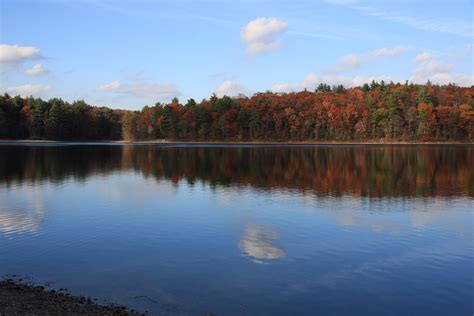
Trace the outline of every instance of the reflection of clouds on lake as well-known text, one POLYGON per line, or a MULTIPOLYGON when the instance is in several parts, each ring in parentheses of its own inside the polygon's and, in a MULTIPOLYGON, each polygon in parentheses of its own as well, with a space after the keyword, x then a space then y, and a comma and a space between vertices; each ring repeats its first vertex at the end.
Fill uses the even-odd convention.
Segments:
POLYGON ((278 238, 278 234, 271 230, 260 225, 251 224, 246 227, 245 232, 239 243, 239 247, 242 252, 243 253, 248 256, 254 258, 254 262, 259 263, 265 263, 265 260, 279 259, 285 256, 284 252, 275 242, 278 238))
POLYGON ((54 196, 54 192, 59 187, 54 184, 47 183, 38 186, 28 185, 13 186, 9 189, 4 190, 0 190, 0 237, 13 238, 17 235, 28 234, 39 234, 46 217, 46 201, 54 196))
POLYGON ((8 238, 14 236, 12 235, 27 233, 37 233, 39 230, 45 214, 44 209, 41 204, 33 205, 31 209, 0 209, 0 233, 5 235, 8 238))
POLYGON ((339 226, 344 226, 349 227, 353 226, 362 227, 366 227, 376 232, 382 232, 386 231, 389 232, 396 233, 403 229, 400 223, 395 223, 390 219, 385 219, 382 215, 377 215, 355 211, 351 209, 338 209, 336 216, 336 221, 339 226))
POLYGON ((447 199, 443 197, 419 198, 389 198, 377 199, 366 197, 362 198, 350 196, 332 197, 320 197, 312 195, 305 195, 302 200, 309 212, 326 216, 334 219, 339 226, 350 227, 364 227, 376 232, 402 233, 413 229, 426 230, 443 228, 462 235, 472 231, 472 223, 459 221, 460 214, 472 208, 472 199, 460 197, 453 199, 447 199), (393 205, 397 205, 397 212, 391 212, 393 205))
POLYGON ((46 214, 45 200, 52 194, 53 190, 54 184, 46 184, 38 188, 33 186, 27 185, 16 186, 8 190, 0 190, 0 235, 9 238, 13 238, 17 235, 21 235, 26 233, 31 234, 38 234, 44 221, 46 214))
POLYGON ((438 198, 440 199, 431 199, 422 203, 421 202, 412 206, 412 210, 410 213, 410 222, 413 227, 419 230, 425 230, 435 226, 441 226, 446 229, 452 230, 461 235, 472 234, 473 223, 469 220, 465 221, 459 219, 459 212, 463 212, 467 210, 472 210, 472 200, 469 198, 457 198, 455 202, 453 199, 438 198))
POLYGON ((354 197, 349 195, 337 197, 330 196, 324 197, 320 197, 312 195, 307 195, 303 197, 303 204, 312 212, 333 218, 338 226, 349 227, 365 227, 377 232, 381 232, 385 231, 393 233, 397 233, 404 228, 399 223, 390 218, 390 214, 386 212, 390 207, 391 200, 386 200, 354 197))
POLYGON ((106 197, 112 201, 117 202, 134 199, 139 201, 158 198, 156 197, 172 197, 176 195, 178 190, 178 186, 173 184, 166 180, 155 180, 150 178, 146 179, 137 174, 128 173, 126 178, 119 174, 115 174, 100 178, 96 178, 92 185, 96 186, 96 193, 102 197, 106 197))

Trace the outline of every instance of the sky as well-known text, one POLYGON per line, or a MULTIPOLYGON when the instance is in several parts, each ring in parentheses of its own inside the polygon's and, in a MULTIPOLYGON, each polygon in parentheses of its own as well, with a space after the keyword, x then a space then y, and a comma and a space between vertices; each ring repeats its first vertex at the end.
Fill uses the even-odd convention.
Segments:
POLYGON ((92 105, 129 109, 137 109, 160 102, 168 102, 175 97, 184 102, 191 97, 198 101, 213 94, 233 96, 267 91, 282 92, 313 90, 322 82, 332 85, 356 86, 373 80, 424 83, 428 80, 440 84, 455 83, 461 86, 474 86, 473 65, 473 0, 440 1, 373 0, 215 1, 83 0, 0 0, 0 93, 47 98, 59 97, 67 101, 83 100, 92 105))

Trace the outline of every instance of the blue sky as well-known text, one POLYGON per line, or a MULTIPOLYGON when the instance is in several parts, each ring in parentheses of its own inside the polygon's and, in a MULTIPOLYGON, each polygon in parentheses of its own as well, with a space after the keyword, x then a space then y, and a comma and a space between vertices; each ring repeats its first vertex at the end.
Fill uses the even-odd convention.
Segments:
POLYGON ((183 102, 192 97, 199 101, 215 92, 220 95, 250 94, 259 91, 287 92, 314 88, 321 82, 351 86, 376 79, 425 83, 428 79, 436 83, 454 82, 463 86, 474 85, 472 44, 473 36, 473 2, 468 0, 440 1, 366 1, 362 0, 290 1, 87 1, 1 0, 0 45, 0 92, 49 98, 57 96, 69 101, 84 99, 90 104, 132 109, 167 101, 176 96, 183 102))

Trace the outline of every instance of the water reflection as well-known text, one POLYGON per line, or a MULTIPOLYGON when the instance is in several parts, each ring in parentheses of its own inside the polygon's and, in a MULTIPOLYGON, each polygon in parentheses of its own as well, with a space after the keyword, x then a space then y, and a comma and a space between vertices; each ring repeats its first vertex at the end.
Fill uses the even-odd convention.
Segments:
POLYGON ((255 263, 260 263, 258 264, 266 263, 266 260, 279 259, 284 257, 285 255, 284 251, 275 243, 278 239, 278 234, 275 232, 263 226, 254 224, 248 224, 244 234, 239 242, 239 247, 243 254, 253 258, 255 263))
POLYGON ((401 146, 305 147, 170 147, 148 146, 0 146, 0 183, 9 186, 16 183, 44 181, 60 183, 70 178, 80 182, 93 175, 103 175, 116 171, 137 171, 146 177, 169 180, 176 184, 182 179, 192 185, 198 180, 214 186, 249 186, 265 190, 278 188, 312 192, 318 195, 344 195, 378 197, 393 196, 474 196, 474 146, 401 146))
POLYGON ((6 236, 8 238, 15 234, 32 233, 37 233, 39 230, 43 221, 45 214, 43 207, 40 205, 36 205, 31 208, 25 209, 20 209, 0 208, 0 235, 6 236))
POLYGON ((473 146, 230 147, 85 146, 0 146, 0 272, 33 276, 38 280, 70 288, 80 294, 110 300, 161 315, 163 306, 173 304, 172 315, 203 315, 209 310, 218 315, 292 315, 335 314, 380 315, 389 310, 396 314, 465 315, 472 311, 472 278, 466 278, 473 264, 472 211, 474 177, 473 146), (133 299, 146 295, 158 302, 133 299))

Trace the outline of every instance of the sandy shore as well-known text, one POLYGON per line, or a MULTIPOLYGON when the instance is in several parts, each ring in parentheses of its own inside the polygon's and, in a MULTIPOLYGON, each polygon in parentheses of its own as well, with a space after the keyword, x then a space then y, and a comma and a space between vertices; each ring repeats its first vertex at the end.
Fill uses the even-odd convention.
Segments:
POLYGON ((112 305, 100 305, 88 298, 70 295, 64 288, 57 291, 52 290, 48 291, 42 286, 35 286, 17 283, 13 280, 7 279, 0 281, 0 315, 96 315, 115 315, 119 316, 138 315, 144 315, 128 309, 124 306, 112 305))

